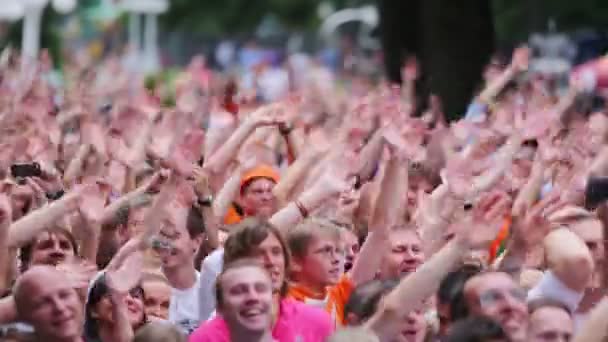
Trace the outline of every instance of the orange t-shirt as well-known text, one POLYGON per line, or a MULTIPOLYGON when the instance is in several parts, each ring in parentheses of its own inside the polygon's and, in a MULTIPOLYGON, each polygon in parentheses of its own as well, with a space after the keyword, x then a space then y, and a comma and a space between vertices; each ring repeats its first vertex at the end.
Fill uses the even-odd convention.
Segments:
POLYGON ((304 286, 296 284, 290 284, 288 292, 288 296, 298 301, 308 304, 324 308, 331 316, 336 328, 346 324, 344 314, 344 308, 354 288, 354 284, 350 278, 346 275, 343 275, 336 285, 331 286, 327 288, 326 293, 322 294, 316 294, 311 290, 304 286))

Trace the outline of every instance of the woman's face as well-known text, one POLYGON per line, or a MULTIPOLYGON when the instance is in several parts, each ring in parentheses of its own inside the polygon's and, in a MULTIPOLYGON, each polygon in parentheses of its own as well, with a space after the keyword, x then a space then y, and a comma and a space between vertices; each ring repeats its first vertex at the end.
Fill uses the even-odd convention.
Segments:
MULTIPOLYGON (((135 329, 142 325, 144 322, 145 315, 144 310, 144 290, 139 286, 129 291, 129 293, 125 296, 123 300, 127 310, 128 319, 131 326, 135 329)), ((113 304, 110 298, 110 294, 108 292, 95 306, 92 313, 92 317, 98 321, 107 324, 114 324, 113 311, 113 304)))
POLYGON ((57 232, 50 232, 46 231, 39 234, 32 247, 31 252, 30 265, 49 265, 56 266, 65 262, 71 261, 75 256, 74 251, 74 247, 71 240, 64 234, 57 232))

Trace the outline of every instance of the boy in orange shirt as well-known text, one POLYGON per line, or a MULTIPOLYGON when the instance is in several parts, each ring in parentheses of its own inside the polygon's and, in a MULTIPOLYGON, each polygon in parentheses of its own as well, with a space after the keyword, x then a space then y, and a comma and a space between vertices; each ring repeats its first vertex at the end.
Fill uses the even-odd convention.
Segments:
POLYGON ((287 241, 292 255, 291 282, 289 287, 288 296, 304 303, 320 307, 329 312, 336 325, 340 326, 344 324, 344 307, 355 285, 348 275, 344 275, 345 247, 342 237, 342 228, 324 219, 311 218, 306 220, 287 233, 287 241))

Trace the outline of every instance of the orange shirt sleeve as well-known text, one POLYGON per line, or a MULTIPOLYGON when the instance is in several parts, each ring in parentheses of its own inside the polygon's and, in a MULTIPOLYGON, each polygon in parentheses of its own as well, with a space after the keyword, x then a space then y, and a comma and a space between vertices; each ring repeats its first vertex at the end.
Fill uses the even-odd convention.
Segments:
POLYGON ((328 305, 335 307, 337 318, 338 323, 342 325, 346 324, 345 320, 344 309, 347 302, 350 296, 354 289, 354 284, 351 279, 347 275, 343 275, 338 283, 330 289, 329 293, 329 297, 328 305))

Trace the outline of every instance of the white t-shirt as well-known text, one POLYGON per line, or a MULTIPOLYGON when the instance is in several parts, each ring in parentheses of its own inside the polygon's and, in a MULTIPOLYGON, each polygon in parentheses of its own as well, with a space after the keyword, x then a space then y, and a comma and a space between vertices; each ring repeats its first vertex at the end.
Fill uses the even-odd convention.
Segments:
POLYGON ((199 300, 200 274, 196 271, 196 280, 194 284, 191 288, 183 290, 172 288, 169 309, 169 321, 177 326, 186 333, 189 334, 197 328, 200 322, 199 307, 199 300))
POLYGON ((201 268, 202 277, 200 277, 199 300, 200 305, 199 308, 200 320, 205 321, 215 316, 214 311, 216 307, 215 294, 215 285, 217 277, 221 272, 223 267, 223 259, 224 251, 220 248, 211 253, 203 260, 201 268))
POLYGON ((571 312, 575 312, 584 296, 584 293, 577 292, 569 288, 558 278, 550 271, 546 271, 538 284, 528 292, 527 300, 531 301, 542 298, 555 300, 567 306, 571 312))

